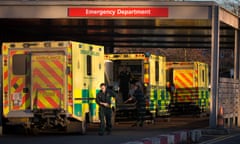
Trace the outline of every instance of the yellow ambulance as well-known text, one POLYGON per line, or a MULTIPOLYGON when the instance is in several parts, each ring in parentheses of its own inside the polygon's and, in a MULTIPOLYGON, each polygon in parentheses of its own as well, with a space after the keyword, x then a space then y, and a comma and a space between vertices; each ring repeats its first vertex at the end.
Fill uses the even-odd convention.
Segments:
POLYGON ((2 44, 3 90, 3 115, 6 120, 6 125, 11 124, 21 124, 30 132, 36 133, 47 130, 52 130, 72 132, 80 132, 85 135, 87 122, 99 122, 98 113, 98 107, 95 101, 96 94, 99 90, 100 83, 104 82, 104 47, 102 46, 71 41, 45 41, 41 42, 7 42, 2 44))
MULTIPOLYGON (((150 112, 152 117, 161 116, 168 116, 169 114, 168 110, 168 106, 170 102, 170 98, 166 92, 166 58, 162 56, 158 56, 153 54, 147 53, 140 53, 126 54, 123 53, 119 54, 105 54, 105 80, 109 86, 115 87, 115 85, 119 85, 119 75, 121 71, 125 66, 131 74, 131 80, 142 83, 143 87, 144 94, 146 98, 146 106, 147 112, 150 112)), ((117 97, 116 112, 116 119, 120 120, 126 118, 132 118, 132 113, 127 113, 127 111, 135 107, 130 105, 125 105, 124 100, 123 101, 120 94, 118 99, 117 97)), ((130 88, 130 81, 128 85, 130 88)))
POLYGON ((173 111, 181 113, 195 114, 203 112, 208 112, 209 110, 209 98, 210 100, 208 87, 209 85, 209 79, 208 64, 201 62, 167 62, 167 73, 168 93, 170 96, 172 101, 171 102, 174 106, 173 111), (171 95, 171 86, 174 86, 174 93, 173 91, 171 95))

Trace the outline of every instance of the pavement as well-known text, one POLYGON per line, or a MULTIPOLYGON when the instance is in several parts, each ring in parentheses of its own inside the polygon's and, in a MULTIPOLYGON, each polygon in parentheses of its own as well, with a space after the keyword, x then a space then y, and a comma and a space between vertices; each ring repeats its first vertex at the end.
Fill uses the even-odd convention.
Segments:
POLYGON ((204 128, 202 129, 187 130, 183 130, 172 132, 165 134, 161 134, 156 136, 150 137, 145 138, 134 141, 130 141, 122 144, 217 144, 222 141, 227 140, 240 135, 240 130, 239 128, 229 129, 223 128, 225 129, 214 129, 204 128))
POLYGON ((196 121, 192 123, 189 123, 186 125, 177 129, 174 126, 175 131, 171 131, 168 133, 160 134, 152 137, 148 137, 134 141, 130 141, 123 144, 181 144, 213 144, 216 142, 238 135, 240 135, 240 128, 218 128, 212 129, 208 127, 208 118, 202 120, 196 121), (185 129, 187 128, 185 126, 188 126, 189 129, 185 129))
MULTIPOLYGON (((156 120, 154 124, 149 123, 142 128, 134 128, 129 126, 132 122, 121 123, 115 126, 114 131, 119 132, 124 132, 125 134, 130 131, 135 133, 137 132, 143 131, 143 136, 136 136, 136 140, 134 137, 134 141, 128 141, 123 144, 175 144, 179 143, 184 144, 190 144, 194 143, 201 144, 213 144, 217 141, 233 136, 240 135, 240 128, 224 128, 212 129, 208 128, 209 122, 208 117, 201 117, 201 118, 189 116, 178 117, 174 117, 170 119, 163 119, 161 118, 156 120), (143 137, 147 133, 149 134, 144 139, 143 137)), ((92 128, 93 132, 97 131, 98 125, 93 125, 92 128)))

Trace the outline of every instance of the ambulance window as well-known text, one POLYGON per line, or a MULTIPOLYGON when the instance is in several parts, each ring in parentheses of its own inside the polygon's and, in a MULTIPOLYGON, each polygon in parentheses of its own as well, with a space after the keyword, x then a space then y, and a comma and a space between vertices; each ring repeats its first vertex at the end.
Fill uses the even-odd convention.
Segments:
POLYGON ((159 62, 157 61, 155 61, 155 80, 158 81, 159 81, 159 62))
POLYGON ((92 57, 89 55, 87 55, 87 75, 92 75, 92 57))
POLYGON ((25 75, 26 73, 26 63, 27 55, 21 54, 15 54, 17 55, 13 55, 13 74, 16 75, 25 75))
POLYGON ((202 71, 202 82, 204 82, 205 78, 205 73, 203 69, 202 71))

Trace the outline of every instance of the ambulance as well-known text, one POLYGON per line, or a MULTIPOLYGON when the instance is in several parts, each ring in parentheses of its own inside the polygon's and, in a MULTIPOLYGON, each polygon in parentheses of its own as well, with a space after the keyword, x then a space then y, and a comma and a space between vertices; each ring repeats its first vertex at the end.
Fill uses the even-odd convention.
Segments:
POLYGON ((209 101, 210 99, 208 86, 209 84, 209 79, 208 64, 201 62, 193 61, 195 62, 167 62, 167 84, 168 94, 170 95, 171 99, 171 104, 176 108, 170 108, 176 113, 195 114, 205 112, 209 112, 209 101), (171 92, 172 90, 172 94, 170 94, 171 92))
POLYGON ((42 42, 7 42, 2 44, 3 92, 3 116, 6 121, 6 125, 15 125, 22 124, 27 131, 35 134, 44 131, 53 130, 67 132, 77 132, 85 134, 87 122, 99 122, 98 107, 95 101, 96 94, 100 89, 99 85, 104 81, 104 48, 103 46, 71 41, 44 41, 42 42))
MULTIPOLYGON (((168 116, 169 114, 168 110, 168 106, 170 102, 170 98, 166 92, 166 58, 162 56, 158 56, 153 54, 147 53, 140 53, 128 54, 122 53, 116 54, 105 54, 105 80, 107 84, 117 90, 119 83, 119 75, 124 66, 130 73, 133 81, 142 83, 143 87, 144 94, 146 99, 146 106, 147 112, 149 112, 154 119, 157 116, 168 116)), ((135 105, 125 104, 121 97, 121 93, 116 100, 116 120, 124 119, 124 115, 127 119, 128 118, 132 117, 132 112, 126 114, 126 111, 131 110, 135 105), (125 113, 120 113, 125 110, 125 113)), ((129 82, 129 86, 130 84, 132 82, 129 82)))

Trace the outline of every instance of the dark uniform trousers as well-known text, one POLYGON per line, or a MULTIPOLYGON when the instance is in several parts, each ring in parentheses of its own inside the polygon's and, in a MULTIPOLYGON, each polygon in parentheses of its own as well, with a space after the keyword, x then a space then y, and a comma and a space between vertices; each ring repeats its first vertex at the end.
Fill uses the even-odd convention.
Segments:
POLYGON ((103 135, 105 130, 110 134, 112 126, 111 121, 112 112, 111 105, 111 98, 116 96, 114 92, 113 94, 113 91, 112 91, 108 89, 106 89, 108 90, 104 93, 101 92, 97 94, 96 101, 99 106, 99 115, 100 121, 99 134, 102 135, 103 135), (100 105, 100 102, 108 103, 111 106, 107 107, 106 107, 102 105, 100 105))
POLYGON ((112 112, 111 108, 101 107, 100 108, 99 113, 100 121, 100 125, 99 134, 103 134, 105 130, 108 132, 109 134, 111 131, 112 126, 111 121, 112 112), (106 126, 105 125, 105 120, 106 122, 106 126), (104 128, 107 127, 105 128, 107 129, 104 128))
POLYGON ((133 94, 137 101, 136 108, 137 115, 136 124, 133 125, 138 125, 139 122, 139 126, 143 126, 145 114, 146 112, 146 103, 144 95, 140 89, 136 89, 138 90, 135 90, 134 94, 133 94))

